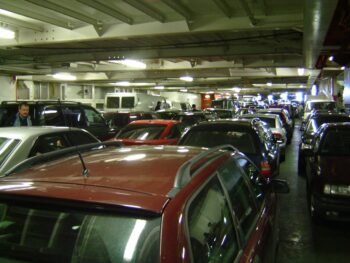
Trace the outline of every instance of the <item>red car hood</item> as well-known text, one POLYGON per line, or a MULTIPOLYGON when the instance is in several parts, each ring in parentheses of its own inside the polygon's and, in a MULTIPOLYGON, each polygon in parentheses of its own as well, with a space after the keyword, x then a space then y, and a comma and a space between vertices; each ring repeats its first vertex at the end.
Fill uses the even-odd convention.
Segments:
POLYGON ((327 177, 327 181, 340 184, 350 184, 350 173, 348 169, 348 165, 350 164, 350 156, 321 156, 320 159, 321 168, 321 172, 323 176, 327 177))

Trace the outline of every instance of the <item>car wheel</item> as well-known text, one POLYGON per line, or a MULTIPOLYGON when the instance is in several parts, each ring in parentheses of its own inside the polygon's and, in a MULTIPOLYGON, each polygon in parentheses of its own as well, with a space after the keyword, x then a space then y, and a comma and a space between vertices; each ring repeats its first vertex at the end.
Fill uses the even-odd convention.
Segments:
POLYGON ((307 183, 307 199, 308 209, 310 214, 311 222, 314 224, 319 224, 323 221, 321 221, 321 217, 319 212, 316 208, 315 205, 314 196, 311 192, 310 188, 307 183))

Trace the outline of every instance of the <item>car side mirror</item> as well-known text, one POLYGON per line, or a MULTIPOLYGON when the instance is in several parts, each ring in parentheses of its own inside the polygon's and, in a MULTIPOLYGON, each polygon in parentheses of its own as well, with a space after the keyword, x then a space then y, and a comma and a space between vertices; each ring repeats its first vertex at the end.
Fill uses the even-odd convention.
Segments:
POLYGON ((290 192, 290 190, 288 182, 285 180, 278 179, 274 179, 270 182, 272 190, 272 191, 276 193, 283 193, 285 194, 290 192))

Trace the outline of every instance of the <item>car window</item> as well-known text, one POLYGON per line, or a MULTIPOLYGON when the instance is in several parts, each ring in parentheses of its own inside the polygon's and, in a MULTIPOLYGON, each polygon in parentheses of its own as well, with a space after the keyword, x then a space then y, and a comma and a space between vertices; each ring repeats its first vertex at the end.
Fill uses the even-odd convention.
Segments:
POLYGON ((108 108, 119 108, 120 106, 120 97, 107 97, 107 103, 106 101, 107 107, 108 108))
POLYGON ((0 200, 0 218, 1 234, 0 245, 1 249, 0 256, 3 262, 92 262, 96 263, 115 262, 125 263, 134 262, 155 263, 159 262, 160 230, 160 221, 159 217, 151 218, 143 218, 136 215, 130 216, 115 213, 111 215, 82 211, 77 211, 73 209, 60 209, 53 205, 47 207, 40 204, 32 205, 19 203, 12 200, 11 203, 0 200))
POLYGON ((135 106, 135 97, 133 96, 129 97, 122 97, 121 100, 122 100, 121 104, 121 108, 134 108, 135 106))
POLYGON ((190 204, 187 210, 188 212, 188 225, 191 249, 192 251, 193 262, 197 263, 220 262, 224 263, 233 262, 237 256, 239 251, 239 247, 232 217, 228 203, 217 177, 210 180, 190 204))
POLYGON ((329 130, 324 136, 324 138, 321 143, 320 148, 321 154, 340 156, 343 155, 350 155, 350 130, 329 130))
POLYGON ((40 115, 39 122, 40 125, 57 126, 65 126, 65 121, 61 112, 60 108, 57 106, 47 106, 43 108, 40 115))
POLYGON ((77 127, 84 127, 87 125, 86 124, 81 107, 78 106, 62 105, 62 112, 63 112, 66 123, 66 126, 77 127))
POLYGON ((87 125, 90 126, 105 126, 105 121, 100 114, 95 110, 91 108, 88 108, 84 107, 83 109, 85 113, 85 116, 87 120, 87 125))
POLYGON ((11 153, 18 144, 19 144, 20 140, 12 139, 10 138, 0 137, 0 167, 6 159, 11 153))
POLYGON ((169 139, 179 138, 181 135, 180 126, 176 124, 172 126, 167 137, 169 139))
POLYGON ((183 145, 205 147, 212 147, 220 145, 228 144, 234 146, 239 150, 245 153, 249 154, 253 154, 257 153, 257 146, 254 141, 253 135, 245 131, 233 131, 229 128, 221 127, 205 127, 202 129, 194 129, 190 130, 182 140, 180 144, 183 145))
POLYGON ((53 151, 62 149, 70 146, 64 137, 65 136, 61 133, 62 134, 53 134, 43 135, 39 137, 35 143, 33 148, 30 153, 30 156, 35 156, 41 154, 47 153, 53 151))
POLYGON ((116 139, 123 139, 152 140, 159 139, 164 130, 166 126, 164 125, 160 125, 156 124, 148 125, 150 124, 144 125, 139 124, 137 125, 131 124, 127 126, 117 135, 116 139))
POLYGON ((257 219, 258 213, 257 208, 255 202, 255 197, 252 192, 250 188, 249 184, 238 166, 232 161, 228 161, 219 169, 219 173, 224 183, 225 188, 227 189, 233 210, 239 222, 241 228, 245 237, 247 238, 254 227, 257 219))
POLYGON ((98 142, 98 140, 86 132, 80 131, 71 131, 66 134, 71 145, 75 146, 85 144, 93 143, 98 142))

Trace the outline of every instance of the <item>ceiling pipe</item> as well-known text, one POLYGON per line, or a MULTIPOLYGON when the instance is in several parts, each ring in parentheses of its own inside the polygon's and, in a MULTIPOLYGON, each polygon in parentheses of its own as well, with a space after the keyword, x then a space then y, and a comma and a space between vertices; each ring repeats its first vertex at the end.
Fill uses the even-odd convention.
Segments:
POLYGON ((304 26, 303 45, 304 63, 305 67, 311 69, 315 68, 316 63, 324 42, 329 26, 331 23, 336 7, 338 3, 338 0, 327 1, 321 0, 305 0, 304 9, 304 26))

